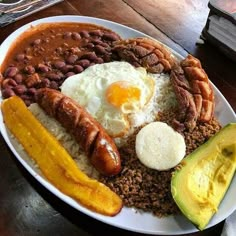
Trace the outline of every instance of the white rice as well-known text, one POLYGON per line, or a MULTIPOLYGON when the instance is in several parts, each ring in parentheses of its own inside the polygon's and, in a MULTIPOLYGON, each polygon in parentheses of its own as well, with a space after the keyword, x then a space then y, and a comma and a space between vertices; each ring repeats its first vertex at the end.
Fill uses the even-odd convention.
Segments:
POLYGON ((177 103, 176 97, 171 84, 169 74, 150 74, 148 75, 155 79, 156 83, 155 101, 154 103, 156 107, 154 110, 156 111, 154 112, 170 109, 176 107, 177 103))

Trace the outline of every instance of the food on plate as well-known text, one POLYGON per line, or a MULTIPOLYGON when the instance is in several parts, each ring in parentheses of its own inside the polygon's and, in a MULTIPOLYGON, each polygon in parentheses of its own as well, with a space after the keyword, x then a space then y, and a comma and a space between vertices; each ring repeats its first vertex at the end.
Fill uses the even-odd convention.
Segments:
MULTIPOLYGON (((155 93, 155 79, 148 75, 144 68, 136 68, 126 62, 111 62, 92 66, 81 73, 70 77, 62 84, 61 89, 62 93, 70 97, 84 107, 105 129, 111 137, 124 137, 131 133, 134 128, 138 125, 140 125, 140 120, 137 125, 136 119, 141 120, 145 112, 147 112, 145 108, 149 105, 152 105, 155 101, 153 100, 155 93)), ((146 121, 144 117, 142 124, 146 121)))
MULTIPOLYGON (((122 40, 117 33, 103 27, 91 24, 77 23, 48 23, 34 26, 17 39, 16 43, 12 46, 6 58, 1 66, 1 89, 3 98, 18 95, 47 130, 53 134, 64 148, 69 152, 81 171, 105 184, 121 198, 125 206, 134 208, 138 210, 150 212, 159 217, 178 213, 179 209, 171 194, 171 175, 179 167, 174 167, 182 157, 188 155, 200 146, 221 129, 221 125, 214 116, 214 99, 213 90, 206 74, 202 68, 199 60, 190 55, 180 63, 167 47, 155 40, 147 38, 133 38, 122 40), (139 160, 142 146, 142 140, 151 140, 149 145, 153 146, 153 134, 148 127, 157 122, 164 122, 174 129, 181 141, 177 157, 170 163, 163 161, 157 170, 146 166, 139 160), (147 129, 148 136, 141 133, 147 129), (184 142, 186 146, 186 154, 184 154, 184 142), (97 169, 93 168, 91 162, 97 169)), ((168 133, 163 131, 163 127, 158 126, 155 130, 162 140, 169 141, 168 133)), ((168 147, 164 150, 171 151, 174 145, 167 142, 168 147)), ((115 198, 117 209, 119 201, 115 198)), ((162 160, 170 160, 169 157, 162 160)))
POLYGON ((109 29, 93 24, 70 22, 60 22, 58 23, 43 23, 36 26, 32 26, 17 38, 9 50, 5 59, 1 66, 1 72, 3 76, 1 87, 3 97, 7 98, 14 95, 18 95, 29 105, 34 102, 34 94, 38 88, 47 87, 58 89, 59 87, 66 78, 74 74, 78 74, 91 65, 107 62, 112 60, 111 46, 113 42, 121 39, 118 34, 109 29))
POLYGON ((175 58, 172 54, 167 48, 167 47, 157 41, 142 37, 144 38, 134 38, 117 41, 112 49, 117 55, 118 59, 122 60, 127 61, 137 67, 141 66, 147 69, 147 71, 151 73, 155 73, 170 72, 173 66, 176 62, 175 58))
POLYGON ((81 106, 73 100, 60 92, 49 88, 42 88, 37 91, 36 97, 36 101, 39 105, 48 115, 53 117, 59 121, 65 129, 75 137, 75 139, 83 149, 88 157, 92 165, 101 173, 105 175, 115 175, 119 173, 121 169, 121 166, 119 153, 114 142, 106 132, 102 126, 81 106))
POLYGON ((179 168, 175 170, 172 177, 171 184, 171 189, 173 197, 180 209, 188 219, 194 223, 200 230, 204 229, 212 217, 217 211, 220 203, 224 196, 228 188, 235 173, 236 167, 236 123, 230 123, 223 128, 214 136, 184 159, 181 163, 179 168))
POLYGON ((214 105, 215 107, 213 89, 211 85, 207 75, 203 69, 199 60, 189 54, 185 59, 180 62, 180 67, 179 65, 175 65, 171 72, 171 79, 179 105, 179 111, 178 118, 179 122, 176 120, 176 126, 179 129, 184 129, 185 127, 191 130, 193 130, 196 125, 196 120, 207 122, 211 119, 214 113, 214 105))
POLYGON ((167 170, 172 168, 176 166, 184 158, 185 154, 185 150, 186 148, 184 138, 181 134, 173 130, 174 129, 163 122, 152 122, 142 128, 138 133, 136 137, 135 149, 137 154, 138 159, 146 166, 152 169, 161 170, 167 170))
POLYGON ((118 196, 107 187, 101 183, 90 178, 81 171, 73 160, 63 147, 59 143, 41 124, 27 108, 23 101, 18 96, 12 96, 12 97, 3 101, 1 108, 4 120, 6 126, 20 143, 31 158, 35 161, 42 172, 47 179, 62 192, 73 198, 86 207, 92 210, 105 215, 112 216, 116 215, 122 209, 122 201, 119 196, 118 196))

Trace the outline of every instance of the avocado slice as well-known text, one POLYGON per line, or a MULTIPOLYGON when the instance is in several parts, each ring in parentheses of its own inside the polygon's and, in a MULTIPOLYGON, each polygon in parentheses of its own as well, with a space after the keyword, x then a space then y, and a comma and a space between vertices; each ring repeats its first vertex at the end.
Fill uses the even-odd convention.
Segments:
POLYGON ((173 198, 181 211, 198 229, 203 230, 207 225, 212 217, 217 211, 218 207, 228 188, 234 175, 236 168, 236 123, 230 123, 223 128, 206 142, 182 160, 179 167, 174 172, 171 181, 171 191, 173 198))

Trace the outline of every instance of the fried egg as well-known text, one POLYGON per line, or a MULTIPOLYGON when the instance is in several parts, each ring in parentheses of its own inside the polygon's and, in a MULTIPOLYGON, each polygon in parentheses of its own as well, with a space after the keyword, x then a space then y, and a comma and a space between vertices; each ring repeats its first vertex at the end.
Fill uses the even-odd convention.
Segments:
POLYGON ((81 73, 67 78, 61 86, 61 92, 75 100, 82 106, 103 126, 110 136, 115 137, 122 137, 131 132, 135 126, 141 125, 145 120, 143 118, 149 104, 153 102, 153 98, 155 93, 155 79, 148 75, 145 68, 136 68, 126 62, 109 62, 111 63, 98 64, 90 67, 81 73), (138 120, 142 121, 137 124, 134 122, 138 120))

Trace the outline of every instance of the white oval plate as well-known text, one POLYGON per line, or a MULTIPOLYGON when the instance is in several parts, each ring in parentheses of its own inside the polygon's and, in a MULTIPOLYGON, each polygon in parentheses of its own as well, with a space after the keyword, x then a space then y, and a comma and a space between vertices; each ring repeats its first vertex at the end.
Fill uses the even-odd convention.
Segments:
MULTIPOLYGON (((150 234, 173 235, 190 233, 198 230, 183 216, 171 216, 163 218, 158 218, 149 213, 138 213, 133 209, 124 207, 118 215, 114 217, 107 217, 93 212, 85 208, 69 197, 62 193, 46 180, 28 158, 11 138, 7 132, 3 121, 2 114, 0 114, 0 129, 3 137, 13 153, 22 165, 44 186, 55 195, 68 204, 78 210, 98 220, 111 225, 128 230, 137 232, 150 234)), ((98 24, 111 29, 119 34, 122 38, 139 37, 149 37, 149 36, 131 28, 109 21, 96 18, 77 16, 72 16, 59 16, 40 19, 25 25, 14 32, 3 42, 0 48, 0 64, 2 63, 7 52, 12 42, 22 33, 27 29, 40 23, 51 22, 82 22, 98 24)), ((236 208, 235 195, 236 197, 236 177, 234 177, 230 187, 221 205, 217 214, 212 219, 208 226, 208 228, 222 221, 233 212, 236 208)), ((215 113, 221 124, 224 125, 230 122, 236 122, 236 117, 234 112, 226 100, 216 87, 214 85, 214 89, 216 98, 216 109, 215 113)), ((176 55, 179 59, 183 59, 179 54, 172 50, 173 54, 176 55)))

